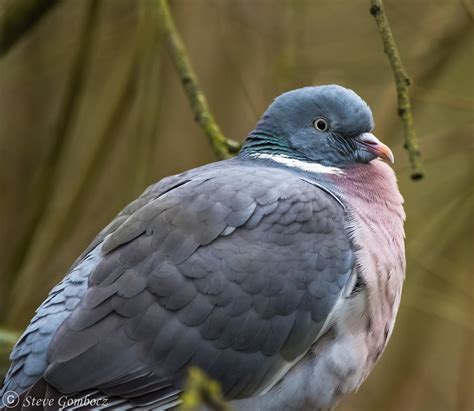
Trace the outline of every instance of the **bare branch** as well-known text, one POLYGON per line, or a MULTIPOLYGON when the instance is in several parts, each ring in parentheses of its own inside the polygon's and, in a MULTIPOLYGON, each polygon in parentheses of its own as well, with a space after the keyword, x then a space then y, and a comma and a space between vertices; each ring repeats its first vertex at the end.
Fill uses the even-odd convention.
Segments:
POLYGON ((167 0, 155 0, 159 24, 162 31, 167 49, 174 66, 180 77, 182 84, 187 95, 196 121, 199 124, 206 135, 216 155, 220 158, 228 158, 237 153, 240 148, 240 144, 236 141, 226 138, 221 131, 210 110, 205 96, 200 86, 196 75, 183 42, 176 28, 171 14, 169 8, 167 0))
POLYGON ((413 119, 408 88, 410 84, 410 80, 404 68, 384 10, 383 0, 371 0, 371 5, 370 12, 375 18, 384 46, 384 50, 388 57, 393 71, 396 85, 398 101, 398 114, 401 119, 403 126, 405 139, 404 146, 408 153, 412 170, 411 177, 414 180, 419 180, 424 176, 418 140, 413 124, 413 119))

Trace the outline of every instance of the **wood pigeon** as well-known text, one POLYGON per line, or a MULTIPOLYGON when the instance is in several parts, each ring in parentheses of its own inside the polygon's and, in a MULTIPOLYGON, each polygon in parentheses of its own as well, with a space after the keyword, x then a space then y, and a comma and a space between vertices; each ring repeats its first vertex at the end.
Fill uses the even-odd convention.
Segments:
POLYGON ((399 306, 405 269, 403 200, 397 188, 395 175, 385 160, 393 162, 391 150, 370 133, 374 125, 370 108, 355 92, 336 85, 304 87, 282 94, 272 103, 247 138, 241 152, 233 159, 212 163, 157 182, 123 210, 93 241, 39 308, 11 354, 12 363, 1 391, 22 394, 20 406, 29 398, 88 399, 103 408, 170 409, 178 405, 189 366, 197 366, 220 383, 225 396, 234 410, 324 410, 332 408, 344 395, 357 389, 368 375, 388 342, 399 306))

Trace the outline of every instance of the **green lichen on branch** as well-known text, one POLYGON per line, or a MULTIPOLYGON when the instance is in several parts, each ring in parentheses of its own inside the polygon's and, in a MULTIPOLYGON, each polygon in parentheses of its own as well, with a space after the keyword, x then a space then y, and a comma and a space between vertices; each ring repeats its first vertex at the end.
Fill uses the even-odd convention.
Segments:
POLYGON ((397 109, 403 125, 405 139, 404 146, 407 150, 412 170, 411 176, 413 180, 419 180, 424 176, 418 140, 414 127, 408 88, 410 84, 410 80, 405 70, 385 13, 382 0, 371 0, 370 12, 374 17, 384 45, 384 50, 387 55, 392 68, 395 80, 397 92, 398 105, 397 109))
POLYGON ((225 401, 222 394, 220 386, 218 382, 209 378, 203 371, 195 367, 191 367, 188 371, 188 378, 185 385, 185 388, 181 397, 182 403, 180 406, 180 411, 190 411, 204 408, 204 409, 216 411, 231 411, 230 406, 225 401))
POLYGON ((239 151, 241 144, 236 141, 226 138, 221 131, 210 110, 205 96, 200 86, 196 75, 183 42, 176 28, 171 14, 169 8, 167 0, 155 0, 156 9, 158 17, 159 25, 162 31, 167 50, 187 95, 196 121, 200 126, 206 135, 216 155, 220 158, 229 158, 239 151))

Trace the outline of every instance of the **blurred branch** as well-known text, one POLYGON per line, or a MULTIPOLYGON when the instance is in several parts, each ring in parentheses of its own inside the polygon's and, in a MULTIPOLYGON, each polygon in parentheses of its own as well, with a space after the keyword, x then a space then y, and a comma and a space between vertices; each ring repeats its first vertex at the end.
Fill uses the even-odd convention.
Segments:
POLYGON ((11 0, 6 2, 4 1, 0 8, 0 57, 3 57, 15 44, 20 38, 36 25, 41 18, 59 2, 59 0, 11 0))
POLYGON ((8 349, 10 352, 13 346, 19 338, 19 334, 15 332, 9 331, 4 329, 0 329, 0 346, 3 352, 4 348, 8 349))
MULTIPOLYGON (((48 249, 47 255, 53 255, 55 247, 62 241, 66 241, 67 236, 75 230, 76 219, 87 200, 88 190, 99 178, 108 155, 112 153, 112 149, 118 142, 119 129, 128 115, 131 107, 130 102, 133 91, 136 66, 136 62, 127 62, 121 61, 121 67, 116 69, 109 77, 110 84, 114 84, 113 95, 109 92, 104 93, 110 99, 108 104, 109 110, 100 112, 103 122, 103 127, 96 135, 97 144, 89 159, 83 159, 86 164, 83 172, 77 177, 77 184, 71 194, 70 205, 62 212, 57 212, 55 218, 57 222, 57 230, 50 233, 46 238, 48 249), (122 81, 116 81, 117 77, 122 81)), ((103 87, 108 92, 111 89, 103 87)))
POLYGON ((474 5, 471 0, 462 0, 462 3, 466 11, 471 19, 472 21, 474 18, 474 5))
POLYGON ((382 0, 371 0, 371 5, 370 12, 375 18, 384 46, 384 50, 387 55, 393 71, 396 85, 398 101, 398 113, 403 125, 405 140, 404 146, 408 152, 410 162, 412 170, 411 176, 413 180, 420 180, 423 176, 423 170, 417 135, 414 128, 409 94, 408 93, 408 88, 410 84, 410 80, 403 66, 399 53, 385 13, 382 0))
POLYGON ((451 94, 440 90, 417 86, 412 86, 412 99, 434 104, 444 105, 445 106, 457 110, 470 111, 474 111, 474 99, 461 96, 455 94, 451 94))
POLYGON ((6 369, 9 362, 9 356, 12 349, 14 345, 19 338, 20 334, 4 329, 0 329, 0 369, 5 367, 6 369))
POLYGON ((156 145, 159 139, 157 133, 160 117, 159 113, 162 97, 160 76, 161 76, 162 45, 159 28, 154 15, 154 3, 148 0, 139 0, 138 5, 138 31, 137 36, 138 40, 137 55, 138 59, 137 68, 137 93, 134 113, 137 133, 137 154, 141 167, 137 168, 136 186, 138 192, 153 181, 153 161, 156 151, 156 145))
MULTIPOLYGON (((464 411, 472 411, 473 407, 472 408, 473 402, 472 385, 474 381, 474 367, 471 366, 474 362, 474 333, 469 330, 465 330, 465 340, 461 352, 461 357, 459 363, 458 386, 458 405, 457 409, 464 411)), ((474 308, 471 303, 470 311, 472 314, 474 308)))
POLYGON ((230 406, 225 402, 218 382, 209 378, 203 371, 196 367, 191 367, 188 372, 189 373, 183 393, 181 397, 182 403, 180 407, 180 411, 187 411, 200 409, 203 404, 207 409, 215 411, 230 411, 230 406))
MULTIPOLYGON (((31 199, 30 213, 26 227, 10 261, 7 270, 8 276, 7 280, 13 282, 18 275, 19 278, 27 260, 28 254, 35 243, 42 220, 49 207, 52 193, 61 175, 60 162, 69 129, 73 126, 73 121, 79 102, 79 97, 85 78, 85 72, 89 62, 93 28, 97 21, 99 1, 90 0, 86 6, 86 13, 85 22, 80 37, 77 53, 71 66, 72 70, 58 117, 58 122, 54 131, 51 147, 36 180, 33 184, 33 191, 31 199)), ((6 314, 5 308, 2 313, 6 314)))
POLYGON ((187 95, 196 120, 206 135, 216 155, 220 158, 228 158, 237 153, 240 148, 240 143, 233 140, 229 139, 224 136, 210 111, 206 98, 200 86, 196 75, 183 42, 176 28, 166 0, 155 0, 159 24, 162 31, 167 49, 174 66, 180 77, 182 84, 187 95))

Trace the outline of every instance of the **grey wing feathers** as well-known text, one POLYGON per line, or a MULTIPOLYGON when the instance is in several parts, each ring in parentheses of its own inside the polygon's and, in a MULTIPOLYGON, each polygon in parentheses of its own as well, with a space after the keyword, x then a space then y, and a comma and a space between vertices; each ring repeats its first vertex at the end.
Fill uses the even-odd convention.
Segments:
POLYGON ((47 349, 54 334, 62 323, 74 309, 88 288, 89 275, 101 257, 100 251, 95 248, 101 243, 105 237, 114 231, 131 215, 152 199, 185 182, 188 172, 175 176, 168 177, 151 186, 137 199, 124 208, 119 214, 94 240, 71 267, 69 272, 62 281, 53 288, 46 299, 38 308, 30 323, 14 347, 10 356, 11 365, 4 379, 4 384, 1 388, 0 394, 10 390, 21 392, 30 386, 41 377, 47 367, 47 349))
POLYGON ((147 374, 151 381, 179 380, 188 365, 198 365, 219 381, 229 397, 240 397, 261 391, 272 377, 287 363, 296 359, 313 343, 350 274, 353 264, 353 254, 343 224, 343 210, 332 198, 287 172, 278 177, 272 170, 255 169, 240 167, 227 169, 225 173, 207 172, 149 202, 126 219, 103 243, 102 249, 106 254, 91 276, 89 289, 78 307, 61 326, 50 347, 50 363, 44 378, 62 391, 75 392, 94 387, 110 393, 126 376, 131 381, 121 384, 122 395, 127 395, 128 385, 147 374))
POLYGON ((2 393, 11 390, 19 393, 31 386, 45 371, 47 364, 47 352, 49 344, 54 334, 62 323, 71 313, 77 305, 87 289, 88 276, 97 258, 96 252, 92 251, 85 255, 81 262, 74 267, 65 278, 52 289, 47 298, 36 311, 35 315, 15 346, 10 356, 12 364, 6 375, 2 393))
POLYGON ((157 398, 166 398, 161 385, 177 389, 188 366, 195 364, 220 381, 228 398, 238 398, 261 392, 284 367, 301 356, 315 340, 348 279, 354 263, 354 257, 344 223, 344 211, 332 197, 288 171, 239 165, 218 169, 208 168, 172 184, 173 188, 160 196, 152 195, 104 237, 101 245, 103 256, 89 278, 89 287, 80 303, 63 323, 50 344, 45 380, 62 392, 71 393, 96 388, 107 394, 130 398, 140 397, 147 387, 151 387, 146 395, 157 398))

